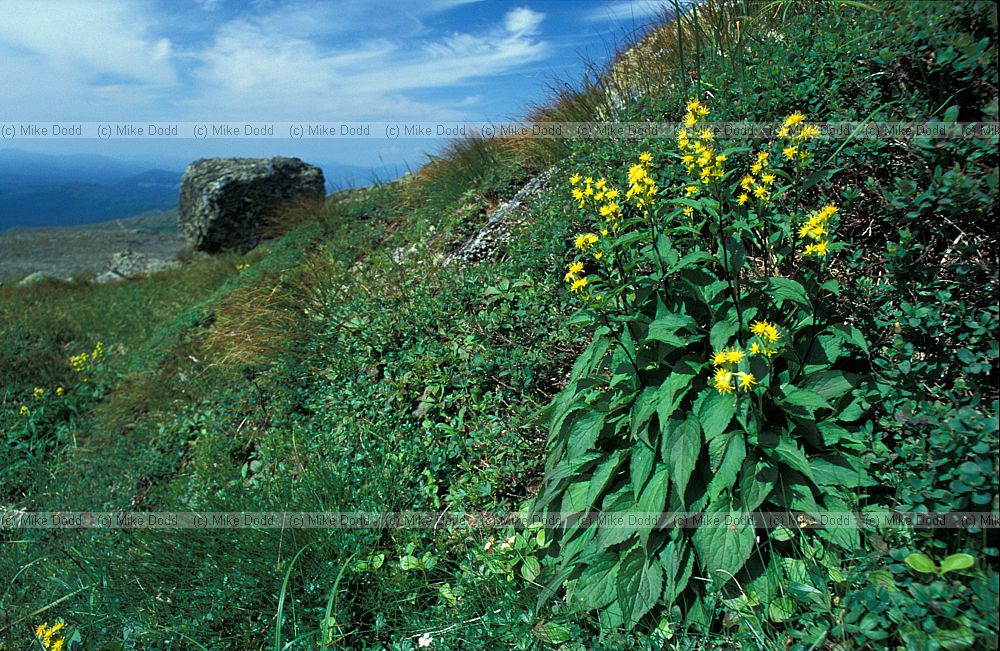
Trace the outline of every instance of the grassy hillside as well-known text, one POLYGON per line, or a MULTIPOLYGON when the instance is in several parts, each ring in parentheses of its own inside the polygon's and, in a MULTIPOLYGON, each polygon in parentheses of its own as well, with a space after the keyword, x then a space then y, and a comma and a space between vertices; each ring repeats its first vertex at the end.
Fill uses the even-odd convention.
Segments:
POLYGON ((52 284, 0 293, 0 505, 29 511, 296 512, 506 512, 549 516, 551 526, 475 526, 447 516, 426 527, 178 529, 0 529, 0 648, 30 648, 40 625, 65 624, 50 637, 84 649, 321 649, 994 648, 997 628, 997 549, 986 528, 915 528, 884 523, 825 529, 815 521, 825 512, 997 512, 997 245, 992 208, 997 196, 997 139, 818 139, 802 127, 812 121, 996 122, 996 12, 992 3, 707 3, 654 30, 605 72, 532 112, 535 120, 691 121, 687 136, 643 139, 458 141, 420 171, 396 182, 333 195, 322 213, 288 220, 288 233, 267 250, 195 261, 165 274, 112 286, 52 284), (505 222, 507 234, 476 263, 449 260, 505 199, 546 170, 538 191, 527 195, 505 222), (732 526, 588 526, 565 517, 595 510, 608 514, 691 512, 733 516, 732 526), (725 141, 702 134, 701 124, 734 120, 763 121, 788 130, 775 138, 725 141), (735 516, 756 511, 790 514, 784 527, 747 524, 735 516))

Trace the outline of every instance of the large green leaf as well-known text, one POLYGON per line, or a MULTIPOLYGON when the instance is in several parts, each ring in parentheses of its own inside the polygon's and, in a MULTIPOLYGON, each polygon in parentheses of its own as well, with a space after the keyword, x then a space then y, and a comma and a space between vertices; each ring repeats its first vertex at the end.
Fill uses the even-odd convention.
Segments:
POLYGON ((813 410, 823 408, 832 409, 832 405, 821 395, 815 391, 802 388, 786 387, 784 395, 780 401, 783 408, 790 413, 797 414, 804 412, 812 413, 813 410))
POLYGON ((801 384, 801 390, 808 390, 817 394, 827 401, 836 400, 853 389, 857 382, 857 376, 842 371, 832 370, 827 370, 810 374, 801 384))
POLYGON ((689 480, 695 467, 702 448, 702 442, 700 428, 697 420, 693 415, 689 415, 685 420, 673 419, 666 421, 666 432, 663 438, 662 457, 670 468, 670 477, 675 486, 679 496, 682 501, 689 480))
POLYGON ((761 460, 751 463, 744 463, 739 482, 739 494, 742 504, 742 509, 748 512, 755 510, 766 500, 774 488, 778 476, 778 472, 774 464, 765 460, 761 460))
POLYGON ((663 570, 659 563, 649 562, 642 547, 637 545, 622 559, 617 579, 617 596, 627 628, 633 628, 644 615, 659 601, 663 588, 663 570))
POLYGON ((877 483, 862 469, 854 466, 844 457, 837 455, 825 455, 821 457, 817 457, 810 460, 810 466, 817 485, 822 486, 838 486, 844 488, 855 488, 875 485, 877 483))
POLYGON ((780 277, 771 277, 769 281, 767 292, 775 301, 780 307, 785 300, 790 300, 803 306, 809 307, 810 303, 808 296, 803 286, 799 283, 791 279, 780 277))
POLYGON ((607 459, 598 465, 590 479, 585 510, 590 510, 592 506, 596 503, 606 488, 611 479, 622 463, 625 456, 625 450, 618 450, 607 459))
POLYGON ((654 413, 656 413, 659 402, 659 387, 646 386, 636 399, 632 406, 630 415, 631 435, 633 439, 637 438, 648 445, 652 445, 649 439, 649 434, 646 427, 654 413))
POLYGON ((590 610, 604 607, 617 597, 617 578, 619 567, 619 559, 618 554, 605 552, 590 562, 586 568, 574 582, 572 589, 568 591, 569 602, 571 607, 576 610, 590 610))
POLYGON ((745 436, 743 432, 734 432, 728 435, 714 439, 709 445, 711 458, 711 448, 721 442, 724 446, 724 451, 717 468, 715 469, 707 490, 710 500, 714 500, 724 491, 731 491, 736 482, 741 466, 746 456, 745 436))
POLYGON ((648 339, 663 342, 676 347, 681 347, 687 344, 688 340, 682 333, 689 330, 694 330, 698 327, 693 318, 685 314, 673 312, 659 316, 649 324, 648 339))
POLYGON ((776 456, 785 464, 801 473, 811 480, 815 481, 810 463, 804 452, 792 438, 788 434, 783 434, 779 437, 777 445, 774 449, 776 456))
POLYGON ((663 599, 666 606, 670 607, 686 587, 694 568, 694 559, 684 539, 669 541, 659 556, 659 560, 664 570, 666 579, 663 599))
POLYGON ((715 526, 719 523, 711 522, 712 526, 699 526, 692 537, 702 568, 711 579, 725 583, 742 568, 753 551, 754 541, 754 529, 747 521, 748 515, 744 512, 733 512, 722 502, 711 507, 707 512, 717 520, 728 514, 733 522, 731 526, 715 526))
POLYGON ((694 406, 706 441, 709 441, 726 431, 736 411, 735 399, 733 395, 722 394, 711 388, 705 388, 696 400, 694 406))
POLYGON ((691 387, 691 383, 694 375, 675 371, 668 376, 658 389, 657 415, 661 426, 669 419, 680 404, 683 398, 691 387))
POLYGON ((651 472, 655 463, 656 457, 656 452, 651 448, 641 441, 637 441, 634 445, 630 462, 630 478, 634 497, 637 499, 651 472))
POLYGON ((739 330, 739 326, 734 308, 730 308, 727 313, 728 318, 716 321, 713 325, 710 331, 710 344, 713 350, 717 351, 727 347, 730 340, 739 330))
MULTIPOLYGON (((639 494, 636 505, 637 512, 643 514, 649 514, 649 517, 658 519, 663 512, 666 502, 669 483, 669 469, 666 464, 660 463, 646 487, 639 494)), ((650 529, 640 529, 640 540, 645 541, 650 533, 650 529)))
POLYGON ((578 411, 569 429, 567 456, 571 458, 575 458, 592 449, 604 427, 606 414, 594 410, 578 411))

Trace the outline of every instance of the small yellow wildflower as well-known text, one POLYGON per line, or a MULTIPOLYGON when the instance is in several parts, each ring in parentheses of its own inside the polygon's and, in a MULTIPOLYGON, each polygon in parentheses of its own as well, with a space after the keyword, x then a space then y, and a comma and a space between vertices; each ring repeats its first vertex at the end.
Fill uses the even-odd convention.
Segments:
POLYGON ((33 391, 33 399, 37 401, 41 399, 44 396, 45 390, 44 388, 36 387, 33 391))
POLYGON ((690 217, 693 215, 693 208, 690 206, 684 208, 682 212, 685 216, 690 217))
POLYGON ((727 350, 721 350, 713 353, 712 358, 712 365, 717 367, 723 365, 727 363, 728 355, 727 350))
POLYGON ((791 159, 795 157, 798 152, 798 148, 794 145, 790 145, 782 150, 782 153, 785 158, 791 159))
POLYGON ((610 188, 605 194, 605 198, 609 200, 614 200, 620 196, 620 191, 614 188, 610 188))
POLYGON ((570 289, 574 292, 578 292, 584 288, 588 283, 587 278, 577 278, 572 284, 570 289))
POLYGON ((712 383, 715 389, 720 393, 724 394, 733 392, 735 388, 732 381, 733 377, 733 373, 720 367, 714 374, 712 383))
POLYGON ((801 112, 797 112, 790 115, 785 119, 784 124, 786 126, 793 126, 803 121, 804 120, 804 116, 801 112))
POLYGON ((738 203, 739 205, 743 205, 747 202, 749 198, 746 192, 742 192, 738 197, 738 203))
POLYGON ((767 193, 767 187, 759 186, 754 189, 753 193, 755 197, 760 198, 764 198, 767 193))
POLYGON ((18 413, 22 416, 28 416, 30 412, 27 406, 23 405, 21 405, 18 413))
POLYGON ((59 396, 63 396, 65 392, 64 388, 62 386, 58 386, 56 390, 56 395, 59 396))
POLYGON ((752 342, 749 351, 751 355, 757 355, 763 353, 761 346, 756 342, 752 342))
POLYGON ((575 240, 575 248, 581 250, 585 250, 598 242, 598 235, 590 233, 592 234, 585 234, 578 236, 575 240))
POLYGON ((768 341, 773 343, 778 341, 782 337, 774 324, 767 324, 767 325, 764 331, 763 336, 768 341))
POLYGON ((751 325, 751 332, 756 335, 762 336, 770 324, 766 321, 755 320, 751 325))
POLYGON ((649 163, 652 161, 652 157, 651 153, 645 151, 640 153, 639 160, 643 163, 649 163))
POLYGON ((686 196, 692 196, 698 193, 700 189, 698 186, 690 185, 685 187, 686 196))
POLYGON ((574 188, 572 191, 572 195, 574 199, 578 200, 582 200, 584 197, 583 189, 582 191, 580 188, 574 188))
POLYGON ((575 185, 579 183, 581 179, 581 175, 578 173, 576 173, 572 176, 571 176, 569 180, 572 185, 575 185))
POLYGON ((776 178, 774 174, 764 174, 761 179, 763 183, 768 185, 773 184, 776 178))
POLYGON ((714 139, 714 135, 712 131, 706 128, 698 133, 698 138, 705 141, 711 141, 714 139))
POLYGON ((734 364, 739 363, 745 356, 742 350, 734 347, 726 353, 726 362, 734 364))
POLYGON ((738 382, 740 386, 744 391, 749 391, 753 385, 757 383, 756 378, 750 373, 739 372, 737 374, 738 382))
POLYGON ((754 184, 754 180, 753 176, 747 175, 743 177, 740 183, 741 187, 745 190, 749 190, 754 184))

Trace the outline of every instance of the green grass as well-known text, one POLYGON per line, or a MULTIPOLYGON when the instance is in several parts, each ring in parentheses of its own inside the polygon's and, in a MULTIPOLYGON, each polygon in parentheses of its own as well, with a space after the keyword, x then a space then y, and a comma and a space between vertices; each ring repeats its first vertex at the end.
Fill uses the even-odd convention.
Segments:
MULTIPOLYGON (((289 217, 286 236, 249 256, 202 259, 151 278, 104 286, 52 282, 28 289, 0 288, 0 487, 0 503, 29 510, 292 511, 515 510, 543 488, 549 434, 539 413, 561 389, 590 336, 568 318, 580 306, 562 279, 579 226, 567 207, 569 173, 622 169, 644 149, 669 162, 672 141, 592 141, 537 148, 529 142, 459 141, 412 177, 334 196, 320 214, 289 217), (442 260, 482 224, 489 209, 550 163, 556 166, 551 182, 520 210, 496 256, 475 266, 445 265, 442 260), (83 382, 68 360, 99 342, 108 352, 83 382)), ((50 530, 0 531, 0 648, 26 648, 37 624, 62 618, 88 649, 126 648, 125 629, 138 631, 138 649, 323 648, 410 649, 427 633, 437 648, 663 648, 665 630, 674 630, 670 648, 822 648, 830 642, 862 648, 935 648, 928 626, 973 633, 968 649, 988 645, 996 622, 996 550, 982 533, 886 531, 865 538, 864 554, 838 557, 845 580, 824 586, 825 602, 795 601, 795 618, 785 621, 704 596, 702 624, 683 630, 692 603, 658 604, 632 631, 613 624, 606 611, 572 612, 560 597, 541 607, 537 599, 561 553, 546 533, 442 526, 436 529, 50 530), (903 560, 916 550, 939 558, 958 551, 975 555, 975 569, 943 579, 917 574, 903 560)), ((879 484, 866 499, 908 510, 996 509, 996 240, 989 227, 996 190, 996 142, 950 142, 940 147, 848 141, 831 143, 820 153, 836 173, 806 194, 804 201, 836 200, 845 215, 837 237, 856 245, 835 255, 830 268, 844 292, 828 309, 861 329, 874 351, 853 370, 870 378, 857 393, 867 412, 879 484)), ((628 78, 603 74, 533 112, 535 119, 586 118, 617 105, 608 98, 644 94, 616 108, 625 119, 676 117, 691 95, 710 101, 714 118, 776 120, 797 109, 816 119, 945 118, 954 104, 961 120, 995 119, 996 65, 993 5, 892 2, 876 13, 851 3, 770 6, 713 3, 656 33, 630 58, 628 78)), ((800 551, 804 567, 819 552, 800 551)))

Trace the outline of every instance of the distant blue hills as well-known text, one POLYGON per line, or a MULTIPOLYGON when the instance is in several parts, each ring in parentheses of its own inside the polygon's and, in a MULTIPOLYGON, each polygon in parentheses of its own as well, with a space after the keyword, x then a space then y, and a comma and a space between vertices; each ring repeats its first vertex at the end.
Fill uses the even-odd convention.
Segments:
MULTIPOLYGON (((49 155, 4 148, 0 153, 0 231, 16 226, 74 226, 130 217, 153 211, 169 210, 177 207, 182 170, 155 169, 155 164, 125 161, 109 157, 89 155, 49 155)), ((339 164, 327 165, 316 163, 323 168, 329 192, 352 185, 367 185, 373 181, 377 172, 368 168, 339 164)), ((384 181, 394 177, 383 172, 380 176, 384 181)))

